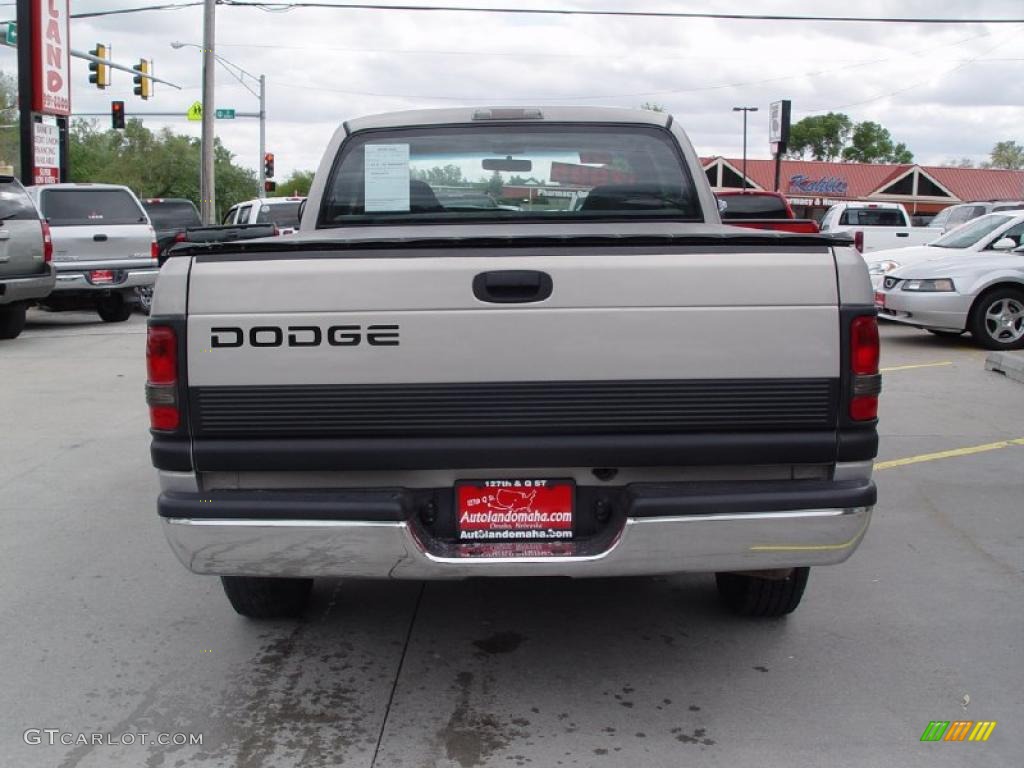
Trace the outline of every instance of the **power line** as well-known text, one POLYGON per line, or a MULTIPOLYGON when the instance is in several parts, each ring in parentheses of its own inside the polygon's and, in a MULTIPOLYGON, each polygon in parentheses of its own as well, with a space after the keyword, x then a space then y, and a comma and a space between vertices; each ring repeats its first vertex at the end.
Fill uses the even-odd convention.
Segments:
POLYGON ((107 16, 129 14, 150 11, 175 10, 204 5, 202 0, 191 0, 187 2, 134 7, 121 9, 115 9, 87 12, 74 13, 70 14, 70 18, 80 19, 85 18, 94 18, 107 16))
POLYGON ((317 8, 339 10, 353 10, 429 12, 450 12, 530 15, 599 16, 645 18, 704 19, 736 21, 821 22, 959 25, 960 24, 1009 24, 1024 23, 1024 18, 960 18, 938 17, 873 17, 722 13, 696 12, 596 10, 557 8, 540 9, 536 8, 455 6, 439 5, 400 5, 365 3, 332 3, 313 0, 300 0, 284 3, 267 3, 254 0, 217 0, 219 4, 241 7, 253 7, 272 12, 278 12, 301 8, 317 8))
MULTIPOLYGON (((254 0, 216 0, 218 5, 255 8, 268 12, 286 12, 297 9, 308 8, 343 10, 474 13, 528 15, 609 17, 741 21, 862 23, 867 24, 917 24, 940 25, 981 24, 1013 24, 1024 23, 1024 18, 884 17, 833 16, 653 11, 594 10, 561 8, 534 8, 425 5, 398 5, 363 3, 333 3, 314 0, 299 0, 283 3, 267 3, 254 0)), ((191 0, 182 2, 75 13, 70 18, 92 18, 152 11, 183 9, 203 5, 202 0, 191 0)))

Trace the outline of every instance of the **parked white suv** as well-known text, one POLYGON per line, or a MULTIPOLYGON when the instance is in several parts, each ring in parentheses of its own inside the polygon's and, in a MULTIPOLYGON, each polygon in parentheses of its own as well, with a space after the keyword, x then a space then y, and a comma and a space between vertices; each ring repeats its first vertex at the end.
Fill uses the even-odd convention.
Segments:
POLYGON ((291 234, 299 228, 300 206, 305 197, 293 196, 287 197, 263 198, 240 202, 229 209, 222 222, 229 225, 246 224, 274 224, 281 234, 291 234))
POLYGON ((105 322, 118 322, 127 320, 139 299, 136 288, 154 285, 159 271, 157 242, 150 219, 135 194, 126 186, 86 183, 67 183, 29 187, 29 191, 50 226, 53 243, 53 262, 58 277, 54 290, 40 305, 53 311, 95 309, 105 322))

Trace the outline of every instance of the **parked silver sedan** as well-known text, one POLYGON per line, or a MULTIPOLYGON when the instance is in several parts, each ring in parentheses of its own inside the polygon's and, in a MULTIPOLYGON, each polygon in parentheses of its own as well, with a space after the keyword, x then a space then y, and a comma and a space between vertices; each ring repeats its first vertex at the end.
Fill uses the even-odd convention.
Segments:
POLYGON ((940 335, 959 335, 969 330, 977 344, 985 348, 1000 350, 1024 348, 1024 234, 1012 243, 1006 238, 997 243, 994 251, 950 256, 903 267, 888 274, 874 295, 880 317, 918 327, 940 335))

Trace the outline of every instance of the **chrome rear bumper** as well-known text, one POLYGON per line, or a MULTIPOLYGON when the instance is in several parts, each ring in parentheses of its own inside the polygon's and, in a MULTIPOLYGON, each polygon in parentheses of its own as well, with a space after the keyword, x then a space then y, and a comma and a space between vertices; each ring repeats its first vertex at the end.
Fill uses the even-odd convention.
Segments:
POLYGON ((490 546, 446 544, 429 538, 416 521, 282 520, 163 518, 165 534, 175 555, 191 572, 208 574, 293 577, 327 577, 425 579, 458 579, 472 577, 557 576, 598 577, 720 571, 739 571, 836 564, 848 559, 862 540, 871 517, 871 507, 656 517, 627 517, 615 533, 600 541, 580 544, 567 555, 565 545, 550 545, 548 555, 540 544, 490 546))
POLYGON ((154 285, 159 274, 159 265, 151 259, 120 261, 74 262, 56 262, 56 282, 55 291, 98 291, 121 290, 154 285), (100 283, 93 283, 88 276, 96 270, 108 270, 114 273, 116 282, 100 283))

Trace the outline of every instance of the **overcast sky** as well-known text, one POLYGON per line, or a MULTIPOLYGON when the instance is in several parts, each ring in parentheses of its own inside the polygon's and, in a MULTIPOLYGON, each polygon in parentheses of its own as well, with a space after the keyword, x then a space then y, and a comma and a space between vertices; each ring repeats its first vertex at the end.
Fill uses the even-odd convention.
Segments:
MULTIPOLYGON (((750 157, 767 157, 767 105, 776 99, 792 99, 794 121, 813 113, 839 109, 855 120, 878 120, 914 152, 916 161, 934 165, 965 156, 982 161, 996 141, 1024 138, 1024 25, 918 25, 646 19, 295 8, 286 12, 218 6, 216 36, 218 53, 246 70, 268 77, 268 150, 275 153, 279 179, 294 169, 315 169, 328 140, 340 121, 365 114, 413 108, 467 105, 560 103, 638 107, 646 101, 661 103, 681 121, 701 155, 739 156, 742 142, 741 117, 730 110, 735 105, 759 106, 749 127, 750 157)), ((111 99, 125 99, 127 115, 148 111, 182 112, 182 119, 146 119, 147 126, 199 136, 199 125, 183 119, 187 106, 200 97, 200 51, 196 48, 171 49, 171 41, 202 42, 201 7, 71 21, 72 48, 88 51, 98 41, 112 44, 115 61, 132 65, 140 56, 155 60, 155 75, 184 86, 180 92, 157 84, 155 98, 146 103, 132 94, 131 74, 113 71, 113 86, 102 92, 88 84, 87 63, 73 59, 72 101, 75 112, 108 112, 111 99)), ((1023 0, 816 0, 670 2, 666 0, 448 0, 443 4, 641 10, 682 10, 876 16, 1024 17, 1023 0)), ((256 168, 259 157, 257 120, 217 121, 217 134, 242 163, 256 168)), ((219 68, 215 95, 218 106, 256 112, 257 100, 219 68)), ((144 5, 152 0, 72 0, 72 13, 144 5)), ((14 49, 0 48, 0 69, 16 72, 14 49)))

